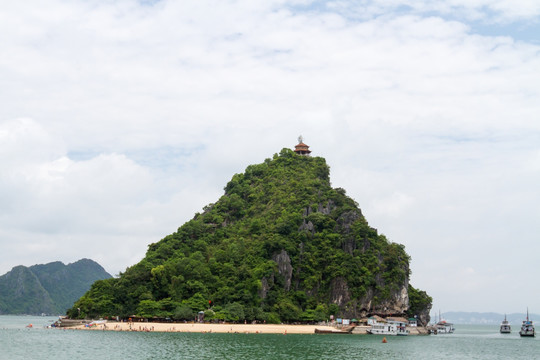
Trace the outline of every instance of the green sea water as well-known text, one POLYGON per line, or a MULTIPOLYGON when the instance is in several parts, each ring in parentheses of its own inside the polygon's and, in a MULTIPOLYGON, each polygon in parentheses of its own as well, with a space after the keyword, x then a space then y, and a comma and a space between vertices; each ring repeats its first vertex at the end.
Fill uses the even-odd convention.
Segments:
POLYGON ((44 328, 57 319, 50 317, 0 316, 0 359, 123 359, 258 359, 412 359, 416 360, 451 359, 540 359, 540 338, 519 338, 518 326, 514 325, 512 334, 499 334, 497 326, 456 325, 456 333, 448 335, 414 336, 403 337, 387 336, 388 343, 382 343, 382 336, 362 335, 306 335, 236 334, 158 333, 95 331, 82 331, 44 328), (25 328, 30 322, 34 327, 25 328))

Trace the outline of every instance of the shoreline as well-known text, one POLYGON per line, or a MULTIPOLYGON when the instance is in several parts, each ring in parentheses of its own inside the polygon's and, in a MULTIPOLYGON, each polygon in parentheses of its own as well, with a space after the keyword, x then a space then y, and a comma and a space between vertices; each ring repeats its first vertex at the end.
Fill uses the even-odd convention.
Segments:
MULTIPOLYGON (((224 324, 202 323, 168 323, 146 322, 112 322, 101 322, 92 326, 80 325, 64 328, 66 329, 96 331, 116 331, 139 332, 173 332, 196 333, 233 333, 256 334, 315 334, 315 329, 327 331, 333 331, 340 330, 335 327, 327 325, 300 325, 278 324, 224 324)), ((367 330, 371 327, 359 325, 350 334, 367 334, 367 330)), ((413 328, 408 328, 410 331, 410 335, 423 335, 422 328, 413 328)))
POLYGON ((333 330, 337 330, 333 327, 324 325, 296 325, 274 324, 223 324, 201 323, 167 323, 145 322, 108 322, 104 323, 99 323, 93 326, 78 325, 66 328, 68 329, 98 331, 158 332, 176 332, 199 333, 235 333, 258 334, 314 334, 316 329, 333 330))

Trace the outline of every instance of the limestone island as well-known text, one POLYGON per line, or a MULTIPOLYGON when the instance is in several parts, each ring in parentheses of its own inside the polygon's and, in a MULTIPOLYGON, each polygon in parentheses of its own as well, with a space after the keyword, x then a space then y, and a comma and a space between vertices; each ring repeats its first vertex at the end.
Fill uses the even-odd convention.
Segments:
POLYGON ((417 290, 409 284, 410 258, 403 245, 392 242, 369 225, 356 202, 346 194, 345 189, 331 187, 329 167, 323 157, 313 157, 308 145, 300 138, 293 151, 286 148, 259 164, 247 166, 244 173, 234 175, 224 188, 224 193, 215 203, 209 204, 172 234, 149 246, 144 258, 114 278, 96 281, 91 287, 67 312, 67 318, 59 323, 76 325, 80 328, 96 328, 112 330, 278 333, 315 333, 315 329, 337 331, 341 333, 366 333, 375 320, 379 323, 395 321, 404 323, 410 334, 423 334, 430 319, 431 299, 425 291, 417 290), (90 325, 92 319, 104 319, 90 325))

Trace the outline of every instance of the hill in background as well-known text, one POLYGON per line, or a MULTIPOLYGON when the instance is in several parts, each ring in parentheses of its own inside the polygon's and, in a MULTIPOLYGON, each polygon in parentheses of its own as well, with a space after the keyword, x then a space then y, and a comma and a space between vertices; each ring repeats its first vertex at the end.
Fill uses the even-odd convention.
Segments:
MULTIPOLYGON (((442 314, 442 318, 450 322, 457 324, 486 325, 500 325, 506 314, 502 314, 491 312, 447 312, 442 314)), ((526 319, 526 313, 512 313, 506 315, 507 320, 513 325, 519 325, 526 319)), ((540 320, 540 315, 529 313, 529 319, 536 323, 540 320)), ((434 316, 434 320, 439 316, 434 316)))
POLYGON ((0 277, 0 314, 64 314, 69 307, 87 291, 95 281, 112 278, 96 261, 88 259, 82 259, 76 262, 66 265, 59 261, 46 264, 34 265, 29 267, 23 266, 17 266, 7 273, 0 277))

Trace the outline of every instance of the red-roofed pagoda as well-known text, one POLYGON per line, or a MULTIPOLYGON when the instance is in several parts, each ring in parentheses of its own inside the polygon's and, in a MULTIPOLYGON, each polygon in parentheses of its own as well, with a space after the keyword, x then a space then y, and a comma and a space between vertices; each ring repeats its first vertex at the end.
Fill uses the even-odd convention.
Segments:
POLYGON ((312 152, 309 150, 309 146, 303 143, 303 139, 302 136, 299 136, 298 140, 299 142, 300 143, 295 146, 295 150, 294 150, 297 154, 305 156, 310 156, 308 155, 312 152))

